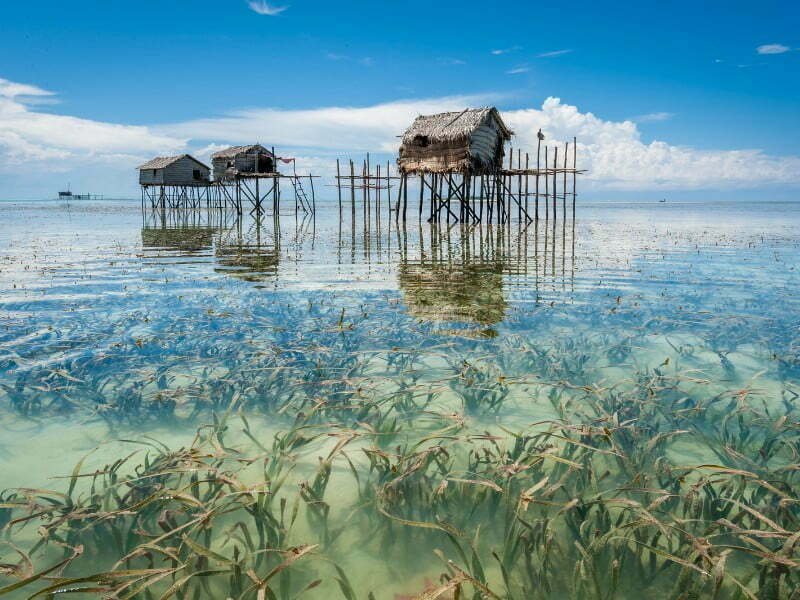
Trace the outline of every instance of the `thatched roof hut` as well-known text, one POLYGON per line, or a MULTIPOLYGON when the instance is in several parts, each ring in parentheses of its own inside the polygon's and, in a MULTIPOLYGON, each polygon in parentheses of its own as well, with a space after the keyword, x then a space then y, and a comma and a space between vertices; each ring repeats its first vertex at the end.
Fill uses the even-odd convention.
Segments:
POLYGON ((210 168, 187 153, 175 156, 157 157, 138 166, 141 185, 201 185, 209 183, 210 168))
POLYGON ((215 152, 211 156, 215 180, 222 180, 232 178, 238 175, 247 174, 275 173, 275 160, 271 151, 259 144, 234 146, 215 152))
POLYGON ((460 112, 449 112, 432 115, 419 116, 403 135, 398 160, 399 170, 404 173, 460 173, 477 175, 494 172, 501 168, 505 142, 511 138, 512 133, 503 122, 497 109, 493 107, 466 109, 460 112))

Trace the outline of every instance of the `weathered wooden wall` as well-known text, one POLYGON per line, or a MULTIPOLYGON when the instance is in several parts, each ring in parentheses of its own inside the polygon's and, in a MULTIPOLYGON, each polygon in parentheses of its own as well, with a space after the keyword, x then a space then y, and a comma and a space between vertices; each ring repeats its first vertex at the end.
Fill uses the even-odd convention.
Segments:
POLYGON ((212 163, 215 180, 220 180, 230 176, 236 173, 254 173, 256 172, 267 173, 275 171, 273 159, 268 155, 262 153, 257 156, 253 153, 243 153, 233 157, 222 157, 213 159, 212 163), (256 161, 257 157, 259 162, 259 167, 257 171, 256 167, 256 161))
POLYGON ((186 185, 202 183, 208 183, 209 179, 209 169, 186 156, 160 169, 140 169, 140 184, 147 185, 186 185), (194 170, 200 171, 200 178, 196 179, 194 176, 194 170))

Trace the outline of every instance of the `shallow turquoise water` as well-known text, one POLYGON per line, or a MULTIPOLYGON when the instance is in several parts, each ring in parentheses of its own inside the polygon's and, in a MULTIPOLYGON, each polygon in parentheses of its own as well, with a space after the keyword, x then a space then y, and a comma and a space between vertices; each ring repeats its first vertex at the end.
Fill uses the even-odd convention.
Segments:
MULTIPOLYGON (((150 436, 175 447, 191 443, 195 429, 235 402, 263 444, 321 403, 392 400, 394 424, 378 446, 417 442, 449 420, 462 422, 453 455, 470 436, 520 429, 566 416, 557 406, 583 389, 635 389, 654 370, 674 379, 676 392, 707 400, 746 388, 745 399, 791 421, 800 380, 800 203, 588 203, 579 206, 577 222, 501 227, 433 227, 412 220, 400 230, 384 218, 365 227, 362 216, 340 222, 335 207, 323 207, 315 219, 255 219, 205 211, 143 215, 138 203, 5 203, 0 203, 0 463, 3 487, 57 487, 85 453, 97 446, 84 468, 98 468, 129 451, 122 440, 150 436)), ((396 552, 376 557, 371 526, 355 523, 330 551, 348 572, 359 597, 417 593, 439 573, 429 562, 441 539, 395 540, 396 552)), ((666 444, 662 454, 676 466, 723 462, 730 468, 750 469, 711 443, 713 424, 698 414, 680 424, 692 432, 666 444)), ((325 496, 333 514, 345 514, 357 500, 347 466, 338 463, 325 496)), ((330 427, 388 426, 367 414, 325 415, 330 427)), ((299 480, 314 470, 318 454, 332 445, 324 440, 297 455, 299 480)), ((453 518, 462 529, 492 527, 491 517, 477 514, 453 518)), ((426 509, 406 500, 404 519, 424 522, 426 509)), ((459 458, 452 467, 462 479, 473 477, 459 458)), ((315 537, 311 518, 297 536, 315 537)), ((363 456, 356 469, 371 473, 363 456)), ((647 424, 655 433, 667 423, 647 424)))

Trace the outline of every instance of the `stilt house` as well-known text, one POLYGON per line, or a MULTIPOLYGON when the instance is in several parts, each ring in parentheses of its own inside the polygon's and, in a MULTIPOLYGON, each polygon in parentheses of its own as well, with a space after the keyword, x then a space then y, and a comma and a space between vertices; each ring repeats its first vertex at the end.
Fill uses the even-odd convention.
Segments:
POLYGON ((196 185, 207 185, 209 181, 210 168, 204 164, 188 154, 176 155, 178 156, 157 157, 139 166, 139 174, 140 185, 146 186, 151 185, 166 185, 173 186, 196 185))
POLYGON ((275 158, 270 150, 259 144, 240 146, 232 146, 211 155, 215 181, 219 181, 233 179, 239 175, 266 174, 276 172, 275 158))

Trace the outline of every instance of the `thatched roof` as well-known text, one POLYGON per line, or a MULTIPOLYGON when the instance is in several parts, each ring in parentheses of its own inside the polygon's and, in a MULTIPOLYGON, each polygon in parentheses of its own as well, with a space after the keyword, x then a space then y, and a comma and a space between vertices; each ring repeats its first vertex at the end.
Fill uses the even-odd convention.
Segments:
POLYGON ((468 109, 458 112, 447 112, 431 115, 419 115, 405 133, 402 140, 402 144, 411 144, 417 136, 426 136, 432 144, 439 143, 452 143, 461 141, 467 138, 479 127, 491 117, 496 119, 505 140, 509 140, 513 132, 509 130, 502 120, 497 109, 493 107, 482 107, 484 108, 468 109))
POLYGON ((214 153, 211 156, 212 160, 233 158, 241 154, 266 154, 272 157, 272 153, 263 146, 259 144, 232 146, 214 153))
POLYGON ((188 154, 183 154, 179 155, 162 157, 156 157, 138 166, 137 169, 141 170, 144 169, 162 169, 184 158, 188 158, 203 167, 209 170, 209 167, 188 154))
POLYGON ((456 172, 478 174, 495 171, 501 167, 505 142, 509 140, 512 133, 503 122, 497 109, 492 107, 418 116, 402 137, 397 167, 404 173, 452 173, 456 172))

